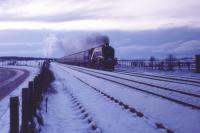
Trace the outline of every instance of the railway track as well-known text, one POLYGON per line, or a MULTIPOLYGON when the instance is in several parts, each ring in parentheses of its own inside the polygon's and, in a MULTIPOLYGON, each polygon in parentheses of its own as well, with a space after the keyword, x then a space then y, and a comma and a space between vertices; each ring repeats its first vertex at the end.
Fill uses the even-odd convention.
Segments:
POLYGON ((88 69, 82 68, 82 69, 92 72, 108 76, 108 75, 110 76, 124 80, 126 80, 141 84, 146 85, 151 87, 155 87, 159 89, 171 91, 176 92, 178 93, 187 95, 200 98, 200 94, 197 94, 196 92, 190 93, 192 92, 186 92, 188 91, 177 88, 173 89, 168 87, 165 87, 151 83, 148 83, 132 79, 130 79, 126 77, 126 78, 118 76, 111 74, 106 73, 103 71, 98 72, 95 70, 88 69))
MULTIPOLYGON (((127 104, 112 96, 104 92, 88 83, 84 81, 75 75, 72 76, 74 77, 82 83, 90 88, 96 93, 105 97, 113 104, 117 104, 121 109, 122 107, 122 110, 127 112, 127 111, 132 114, 133 114, 133 117, 137 117, 143 119, 150 125, 156 129, 160 130, 164 131, 163 130, 167 133, 173 133, 175 132, 164 124, 160 122, 158 122, 147 116, 142 112, 141 112, 135 108, 130 106, 130 105, 127 104)), ((66 69, 65 71, 67 72, 66 69)))
POLYGON ((126 75, 134 76, 137 77, 149 79, 162 81, 174 83, 184 84, 187 85, 191 85, 195 86, 200 87, 200 79, 194 78, 190 77, 192 78, 186 77, 182 77, 168 76, 154 75, 150 74, 146 74, 134 72, 129 72, 121 70, 120 71, 116 70, 118 71, 114 71, 114 72, 126 75))
POLYGON ((199 94, 188 93, 188 92, 177 90, 179 91, 168 88, 159 86, 157 86, 143 82, 140 82, 125 78, 119 76, 115 76, 111 74, 100 72, 95 70, 91 70, 74 66, 68 66, 64 65, 64 66, 80 72, 96 77, 102 79, 119 84, 123 86, 125 86, 129 88, 150 94, 163 98, 176 103, 199 110, 200 108, 200 98, 199 94), (136 85, 134 84, 140 84, 145 86, 143 87, 139 87, 136 85), (148 85, 148 89, 147 87, 148 85))
POLYGON ((67 92, 70 94, 68 94, 70 98, 73 105, 73 107, 71 107, 79 113, 77 114, 81 116, 80 119, 87 121, 87 123, 90 127, 91 133, 102 133, 102 132, 99 127, 98 127, 96 123, 90 115, 85 108, 76 97, 73 93, 67 92))
MULTIPOLYGON (((125 103, 124 103, 118 99, 113 97, 106 93, 94 87, 86 82, 75 76, 73 76, 81 82, 93 89, 93 90, 101 95, 102 95, 107 98, 112 102, 117 104, 124 109, 126 110, 124 111, 128 110, 131 113, 136 114, 137 117, 143 118, 147 120, 148 122, 149 118, 150 117, 145 116, 144 113, 141 112, 137 110, 129 105, 125 103)), ((163 124, 159 122, 155 122, 155 120, 153 123, 151 122, 148 123, 150 124, 154 127, 158 129, 160 129, 164 130, 168 133, 174 133, 174 131, 173 131, 167 127, 163 124)))

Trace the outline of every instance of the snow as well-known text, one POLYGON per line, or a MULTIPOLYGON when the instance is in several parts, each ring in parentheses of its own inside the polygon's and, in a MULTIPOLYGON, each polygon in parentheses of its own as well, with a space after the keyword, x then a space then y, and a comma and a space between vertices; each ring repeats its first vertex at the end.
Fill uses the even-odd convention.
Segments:
MULTIPOLYGON (((53 64, 53 71, 63 78, 63 85, 78 97, 81 101, 87 108, 95 119, 100 128, 105 132, 150 132, 160 132, 161 131, 152 126, 152 123, 156 122, 163 123, 167 128, 171 129, 176 132, 187 133, 191 132, 194 133, 200 133, 200 111, 192 108, 188 107, 166 100, 162 98, 134 90, 124 86, 105 80, 101 79, 79 72, 73 70, 58 64, 53 64), (135 108, 141 112, 143 112, 148 119, 135 117, 131 114, 129 112, 125 111, 118 106, 110 102, 104 97, 98 94, 91 90, 91 88, 83 84, 74 77, 75 76, 104 92, 122 101, 130 106, 135 108)), ((144 88, 145 86, 138 85, 139 87, 144 88)), ((199 102, 199 98, 195 101, 199 102)), ((190 99, 189 97, 185 99, 190 99)))
MULTIPOLYGON (((163 129, 160 129, 155 126, 156 123, 162 123, 167 128, 178 133, 200 133, 200 111, 186 106, 181 105, 159 97, 139 91, 130 88, 125 86, 76 71, 64 65, 56 63, 52 63, 51 68, 55 76, 55 81, 51 84, 50 91, 44 96, 48 97, 48 111, 45 113, 45 102, 43 102, 43 108, 42 112, 44 124, 41 128, 41 133, 63 133, 67 132, 72 133, 147 133, 156 133, 160 132, 162 133, 167 132, 163 129), (93 89, 92 90, 91 86, 115 98, 140 112, 144 113, 144 117, 139 117, 135 114, 123 108, 116 103, 107 98, 93 89), (82 81, 88 83, 84 84, 82 81)), ((0 133, 9 133, 9 96, 21 96, 21 89, 28 86, 28 81, 31 81, 38 72, 37 63, 33 63, 33 67, 29 66, 8 66, 17 68, 30 70, 30 76, 18 87, 11 94, 0 101, 0 133)), ((94 71, 109 74, 142 82, 146 82, 152 84, 160 85, 174 89, 185 91, 196 94, 200 94, 199 87, 190 85, 182 85, 182 84, 146 79, 140 77, 136 77, 110 72, 105 72, 97 70, 91 70, 94 71)), ((133 85, 139 88, 148 90, 153 92, 158 93, 198 105, 200 105, 200 101, 199 98, 191 97, 176 93, 172 93, 156 89, 153 87, 147 86, 137 83, 130 82, 120 79, 108 77, 104 76, 106 78, 119 81, 125 84, 133 85)), ((99 74, 100 77, 104 75, 99 74)), ((20 109, 21 111, 21 104, 20 109)))
POLYGON ((82 116, 76 115, 79 113, 74 109, 73 108, 74 105, 73 105, 68 92, 67 93, 67 89, 62 85, 62 81, 61 83, 59 79, 58 81, 55 81, 52 86, 55 88, 56 88, 56 90, 55 94, 49 94, 48 97, 48 112, 43 112, 44 120, 45 124, 43 129, 42 129, 41 133, 62 133, 66 132, 75 133, 79 133, 80 131, 83 133, 87 133, 89 129, 89 127, 80 117, 82 116))
POLYGON ((166 71, 151 69, 136 68, 124 67, 116 67, 116 70, 119 71, 135 72, 137 72, 145 74, 149 74, 163 76, 174 77, 178 77, 176 76, 180 77, 189 78, 189 79, 191 78, 200 79, 200 74, 196 73, 195 74, 193 70, 178 70, 170 71, 166 71))
POLYGON ((26 60, 22 61, 24 60, 20 61, 15 61, 17 62, 13 63, 13 61, 8 60, 6 61, 2 61, 0 62, 0 66, 1 66, 5 67, 3 66, 7 67, 22 66, 30 66, 35 67, 40 65, 45 61, 41 60, 26 60), (14 65, 10 65, 10 64, 14 64, 14 65))
MULTIPOLYGON (((7 96, 0 101, 0 132, 3 133, 8 133, 9 131, 10 118, 9 105, 9 98, 12 96, 20 96, 20 104, 21 102, 21 92, 22 88, 28 87, 28 82, 33 80, 34 77, 39 73, 39 69, 38 67, 26 66, 2 66, 5 67, 12 68, 23 69, 28 70, 30 74, 29 75, 25 80, 24 82, 19 85, 16 89, 7 96)), ((20 113, 20 121, 21 119, 21 103, 20 105, 19 111, 20 113)))
MULTIPOLYGON (((199 83, 198 85, 194 84, 195 85, 189 84, 190 85, 183 84, 182 85, 180 81, 169 80, 172 81, 174 81, 174 84, 173 82, 160 81, 152 79, 145 78, 133 76, 129 76, 132 74, 130 72, 130 75, 126 75, 122 73, 117 73, 102 71, 97 70, 93 70, 89 69, 91 71, 105 73, 103 74, 108 74, 116 76, 121 76, 119 77, 125 78, 131 80, 133 80, 141 82, 145 82, 149 84, 159 85, 160 86, 167 87, 171 89, 180 90, 184 90, 186 92, 194 93, 194 94, 196 93, 200 93, 200 79, 199 81, 198 79, 199 83), (176 82, 180 82, 180 83, 175 83, 176 82)), ((87 68, 83 68, 86 70, 88 70, 87 68)), ((187 81, 181 81, 185 83, 187 81)))
MULTIPOLYGON (((114 81, 118 81, 119 82, 130 86, 134 86, 142 90, 147 90, 147 91, 163 95, 174 99, 183 101, 200 107, 200 102, 199 97, 195 97, 183 94, 177 92, 173 92, 154 87, 151 85, 155 85, 163 87, 172 89, 173 90, 177 90, 187 92, 192 94, 196 94, 200 95, 200 87, 198 87, 190 85, 184 85, 177 83, 167 83, 163 81, 159 81, 150 79, 146 79, 138 77, 126 75, 110 72, 95 70, 93 70, 85 68, 81 68, 82 69, 92 71, 90 72, 87 71, 87 73, 94 74, 93 72, 101 72, 99 73, 95 73, 96 76, 107 78, 105 79, 110 79, 114 81), (150 86, 138 83, 138 81, 141 82, 143 82, 149 84, 150 86), (117 76, 115 77, 108 77, 110 76, 100 74, 100 73, 107 74, 114 76, 117 76), (132 80, 132 81, 123 80, 125 79, 132 80), (118 77, 123 78, 125 78, 123 79, 118 79, 118 77), (137 82, 131 82, 134 81, 136 81, 137 82)), ((72 67, 75 68, 79 68, 81 67, 72 67)))
POLYGON ((85 85, 78 80, 72 75, 66 71, 61 69, 53 64, 52 69, 56 77, 56 81, 53 84, 54 88, 56 89, 57 93, 49 96, 49 102, 48 113, 44 115, 45 126, 43 127, 42 132, 54 133, 61 132, 77 132, 82 133, 87 132, 93 132, 89 129, 86 121, 80 119, 81 115, 75 110, 73 106, 72 101, 70 103, 69 93, 72 93, 81 103, 87 111, 90 116, 102 132, 107 133, 128 133, 137 132, 148 133, 163 132, 163 131, 154 127, 151 123, 144 120, 123 109, 116 104, 114 104, 110 101, 104 97, 102 95, 98 94, 89 87, 85 85))

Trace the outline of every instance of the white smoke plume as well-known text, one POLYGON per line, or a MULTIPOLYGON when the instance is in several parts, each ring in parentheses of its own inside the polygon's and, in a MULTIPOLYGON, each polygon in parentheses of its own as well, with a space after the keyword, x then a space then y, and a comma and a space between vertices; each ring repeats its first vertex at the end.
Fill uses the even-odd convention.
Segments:
POLYGON ((58 40, 56 36, 54 34, 51 34, 47 35, 47 36, 44 40, 45 47, 44 52, 44 56, 47 57, 51 56, 53 52, 55 46, 58 40))
POLYGON ((59 53, 59 55, 65 52, 63 52, 64 50, 63 45, 61 40, 54 34, 48 34, 44 40, 45 47, 44 50, 44 56, 47 57, 53 57, 59 53))
POLYGON ((48 34, 46 38, 44 40, 45 45, 44 54, 45 57, 55 57, 53 56, 60 57, 64 56, 78 52, 83 51, 96 46, 99 45, 97 41, 96 40, 97 37, 102 35, 95 33, 89 33, 85 34, 77 33, 75 34, 69 34, 63 37, 58 38, 55 34, 48 34))

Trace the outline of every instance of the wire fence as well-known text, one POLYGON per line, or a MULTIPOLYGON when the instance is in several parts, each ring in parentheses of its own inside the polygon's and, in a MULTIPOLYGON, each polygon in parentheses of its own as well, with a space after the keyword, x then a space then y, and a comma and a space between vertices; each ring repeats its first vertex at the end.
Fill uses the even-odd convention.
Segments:
POLYGON ((41 60, 0 60, 0 66, 3 66, 1 67, 6 66, 33 66, 31 67, 38 66, 39 66, 45 61, 41 60))
POLYGON ((174 60, 118 60, 117 62, 117 66, 115 67, 122 68, 136 68, 147 69, 164 70, 185 70, 194 71, 196 67, 195 59, 189 59, 185 60, 181 59, 178 59, 174 60))

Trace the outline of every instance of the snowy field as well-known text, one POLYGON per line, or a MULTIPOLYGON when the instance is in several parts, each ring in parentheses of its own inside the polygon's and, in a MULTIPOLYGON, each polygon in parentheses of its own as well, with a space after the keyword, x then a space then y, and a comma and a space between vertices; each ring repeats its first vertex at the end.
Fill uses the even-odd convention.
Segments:
MULTIPOLYGON (((129 87, 122 85, 81 72, 70 68, 71 66, 62 65, 53 63, 50 69, 54 72, 56 80, 51 84, 55 92, 48 95, 49 102, 48 103, 48 112, 43 112, 45 125, 42 129, 42 133, 62 133, 66 132, 75 133, 103 132, 104 133, 151 133, 172 131, 178 133, 200 133, 200 111, 191 107, 179 104, 163 98, 150 94, 132 89, 129 87), (129 109, 125 108, 124 104, 127 105, 129 109), (134 110, 131 113, 130 109, 134 110)), ((173 83, 161 81, 156 81, 148 79, 144 79, 137 77, 124 75, 108 72, 103 72, 126 78, 158 85, 162 85, 162 87, 166 87, 178 89, 190 93, 194 93, 199 95, 199 87, 190 85, 185 86, 179 83, 173 83)), ((161 91, 156 91, 156 88, 153 92, 164 94, 167 96, 173 95, 171 97, 179 99, 199 106, 200 101, 199 97, 180 96, 180 94, 174 93, 165 93, 161 91)), ((131 82, 130 84, 142 89, 146 89, 149 90, 154 88, 131 82)), ((98 70, 92 70, 95 71, 102 72, 98 70)))
MULTIPOLYGON (((9 131, 9 127, 10 119, 9 114, 10 116, 9 107, 9 98, 12 96, 20 96, 20 116, 21 114, 21 92, 22 88, 28 87, 28 82, 33 80, 33 79, 39 72, 39 68, 36 63, 35 66, 32 62, 31 64, 33 65, 29 66, 13 66, 9 65, 9 66, 4 65, 3 67, 9 68, 20 69, 28 70, 29 72, 29 76, 25 79, 26 80, 22 83, 13 91, 7 96, 0 101, 0 133, 8 133, 9 131)), ((21 115, 20 118, 21 120, 21 115)))

